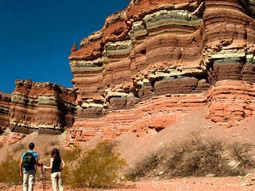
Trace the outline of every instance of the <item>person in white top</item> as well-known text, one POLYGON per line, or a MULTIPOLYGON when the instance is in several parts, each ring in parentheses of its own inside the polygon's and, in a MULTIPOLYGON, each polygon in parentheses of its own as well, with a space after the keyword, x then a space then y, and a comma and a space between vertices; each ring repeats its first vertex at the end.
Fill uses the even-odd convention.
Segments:
POLYGON ((61 158, 60 153, 58 149, 54 148, 52 151, 52 158, 50 160, 50 166, 48 166, 44 165, 43 168, 46 169, 51 169, 51 173, 52 187, 53 191, 62 191, 64 190, 63 187, 61 173, 62 169, 65 167, 65 163, 64 162, 61 158))

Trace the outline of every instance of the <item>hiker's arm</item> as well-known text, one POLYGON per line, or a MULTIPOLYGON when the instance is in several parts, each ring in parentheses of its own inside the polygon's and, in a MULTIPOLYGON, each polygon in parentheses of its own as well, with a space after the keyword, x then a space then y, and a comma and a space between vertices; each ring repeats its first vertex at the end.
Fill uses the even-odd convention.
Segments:
POLYGON ((46 166, 46 165, 43 166, 45 170, 46 169, 51 169, 53 165, 53 160, 55 159, 51 158, 50 161, 50 166, 46 166))
POLYGON ((35 164, 38 166, 43 166, 43 164, 38 161, 38 158, 35 159, 35 164))
POLYGON ((65 164, 63 160, 62 159, 61 171, 65 166, 65 164))
POLYGON ((20 162, 19 166, 20 170, 20 176, 24 175, 23 174, 23 168, 22 167, 23 159, 21 159, 20 162))

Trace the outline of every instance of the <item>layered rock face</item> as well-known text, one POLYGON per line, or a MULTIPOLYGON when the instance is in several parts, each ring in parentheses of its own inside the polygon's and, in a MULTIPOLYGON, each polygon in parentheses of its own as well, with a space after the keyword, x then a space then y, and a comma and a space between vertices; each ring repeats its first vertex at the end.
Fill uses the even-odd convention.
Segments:
POLYGON ((181 119, 191 112, 198 108, 206 105, 206 97, 201 94, 190 94, 188 95, 159 96, 149 100, 143 101, 138 104, 133 108, 120 110, 114 110, 103 116, 96 118, 77 119, 74 124, 72 128, 67 131, 69 131, 68 135, 67 140, 69 144, 83 142, 88 140, 94 136, 100 133, 103 138, 112 139, 117 137, 124 133, 128 132, 133 133, 139 137, 145 135, 154 134, 160 131, 181 119))
POLYGON ((43 133, 60 133, 71 127, 74 121, 75 113, 76 112, 75 103, 76 96, 73 91, 57 85, 50 83, 39 83, 33 82, 29 80, 16 80, 16 88, 11 96, 11 100, 9 112, 10 114, 10 122, 9 124, 11 131, 25 134, 30 133, 36 130, 43 133))
POLYGON ((220 125, 227 127, 238 126, 239 123, 245 120, 252 115, 255 111, 255 84, 241 81, 233 81, 227 80, 217 82, 213 90, 208 93, 208 109, 209 107, 208 114, 209 114, 208 118, 220 125))
MULTIPOLYGON (((71 67, 74 77, 74 88, 77 92, 77 117, 73 126, 70 130, 69 139, 74 140, 84 140, 100 132, 104 134, 114 136, 130 130, 137 132, 147 132, 151 129, 160 129, 170 126, 173 122, 178 120, 179 113, 182 109, 183 98, 190 112, 194 107, 194 102, 197 107, 208 105, 208 116, 211 120, 220 124, 228 124, 229 119, 234 123, 252 114, 250 109, 235 112, 234 105, 240 104, 248 86, 243 84, 240 99, 221 105, 221 102, 215 101, 228 91, 223 84, 216 83, 225 80, 233 81, 237 87, 243 80, 254 84, 255 80, 255 38, 254 1, 228 0, 133 0, 126 9, 107 18, 104 26, 101 30, 82 40, 80 44, 80 49, 74 49, 69 57, 71 67), (232 108, 226 106, 231 102, 232 108)), ((231 96, 227 96, 223 100, 231 100, 231 96)), ((230 88, 233 93, 234 97, 236 90, 230 88)))
POLYGON ((2 134, 5 129, 9 127, 10 121, 10 108, 11 96, 7 94, 1 93, 0 91, 0 135, 2 134))

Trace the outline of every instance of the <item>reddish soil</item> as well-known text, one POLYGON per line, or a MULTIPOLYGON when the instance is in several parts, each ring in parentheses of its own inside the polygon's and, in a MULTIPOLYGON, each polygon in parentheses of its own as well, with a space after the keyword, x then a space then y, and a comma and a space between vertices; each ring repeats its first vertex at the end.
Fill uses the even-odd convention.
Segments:
MULTIPOLYGON (((184 178, 176 179, 161 181, 146 181, 134 183, 126 183, 125 185, 118 188, 110 189, 101 189, 99 190, 106 191, 171 191, 228 191, 254 191, 255 187, 254 183, 251 177, 230 177, 224 178, 206 177, 201 178, 184 178)), ((13 191, 17 191, 22 190, 22 186, 17 186, 9 188, 3 185, 0 185, 0 190, 13 191)), ((67 191, 95 191, 99 189, 97 189, 64 189, 67 191)), ((41 181, 36 183, 35 191, 39 191, 43 190, 41 181)), ((48 182, 45 191, 50 191, 51 187, 50 182, 48 182)))

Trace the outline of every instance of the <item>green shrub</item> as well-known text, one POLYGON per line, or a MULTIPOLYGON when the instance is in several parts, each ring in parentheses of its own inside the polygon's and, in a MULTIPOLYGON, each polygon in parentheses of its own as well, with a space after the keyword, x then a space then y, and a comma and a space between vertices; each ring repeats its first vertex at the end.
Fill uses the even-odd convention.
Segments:
POLYGON ((70 177, 72 172, 71 171, 72 167, 75 163, 80 157, 82 152, 81 153, 81 148, 77 146, 76 146, 70 150, 61 150, 61 156, 65 163, 65 167, 62 172, 62 177, 64 184, 70 184, 70 177))
POLYGON ((126 162, 122 159, 121 159, 119 154, 114 153, 113 150, 114 145, 108 141, 104 141, 96 146, 96 148, 90 150, 85 153, 78 162, 77 166, 72 172, 71 179, 71 183, 73 187, 89 187, 96 188, 109 187, 113 185, 117 179, 120 171, 124 166, 125 168, 126 162))
POLYGON ((19 164, 20 161, 16 159, 15 160, 12 156, 8 155, 0 164, 0 182, 6 183, 10 185, 16 185, 21 183, 22 181, 22 177, 20 177, 19 164))
POLYGON ((81 153, 81 148, 77 146, 76 146, 70 150, 61 150, 60 153, 61 151, 61 155, 62 159, 66 162, 64 163, 68 163, 76 160, 80 157, 81 153))

